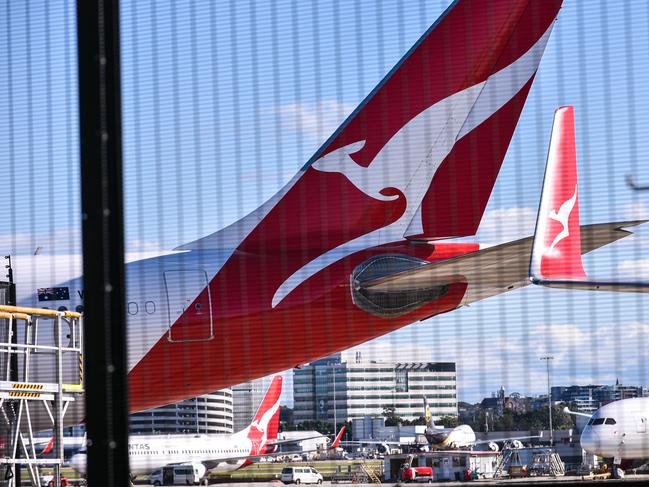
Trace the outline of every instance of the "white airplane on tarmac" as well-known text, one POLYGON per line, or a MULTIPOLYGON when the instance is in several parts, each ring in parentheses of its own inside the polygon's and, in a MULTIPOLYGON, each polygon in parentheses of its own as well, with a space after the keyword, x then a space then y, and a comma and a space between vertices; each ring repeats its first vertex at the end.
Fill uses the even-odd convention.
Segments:
POLYGON ((375 444, 388 452, 390 446, 413 446, 435 450, 452 450, 471 449, 478 445, 484 444, 488 444, 490 450, 498 451, 500 442, 510 443, 516 446, 523 446, 519 441, 535 438, 539 438, 542 436, 530 436, 512 437, 484 440, 477 440, 474 430, 468 424, 462 424, 455 427, 445 427, 435 424, 426 398, 424 398, 424 415, 426 422, 426 427, 424 434, 427 444, 405 442, 373 440, 361 440, 350 442, 342 442, 346 445, 375 444))
MULTIPOLYGON (((244 429, 232 435, 132 435, 129 439, 129 459, 130 471, 133 478, 139 475, 146 475, 165 466, 178 465, 193 466, 201 479, 208 471, 217 472, 230 472, 250 465, 262 457, 285 455, 275 451, 280 444, 302 442, 305 438, 294 440, 277 440, 279 421, 279 403, 282 386, 282 376, 275 376, 250 425, 244 429)), ((85 474, 87 456, 85 448, 71 458, 71 466, 81 474, 85 474)), ((327 449, 336 449, 345 430, 344 426, 327 449)))
POLYGON ((582 449, 590 454, 613 459, 613 465, 623 468, 627 468, 637 460, 649 460, 649 397, 625 399, 612 402, 601 407, 591 415, 571 411, 566 407, 564 411, 571 414, 590 418, 582 432, 580 441, 582 449))

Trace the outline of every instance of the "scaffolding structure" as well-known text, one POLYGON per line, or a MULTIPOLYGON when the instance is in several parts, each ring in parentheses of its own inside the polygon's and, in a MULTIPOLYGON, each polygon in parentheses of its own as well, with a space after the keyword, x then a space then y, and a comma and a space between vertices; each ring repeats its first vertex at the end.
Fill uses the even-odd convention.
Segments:
POLYGON ((0 452, 0 470, 8 487, 16 485, 15 471, 18 464, 27 467, 32 486, 41 486, 40 467, 48 467, 54 470, 53 485, 60 487, 61 469, 64 458, 63 437, 64 417, 71 403, 80 398, 84 391, 83 374, 83 319, 80 313, 74 312, 0 305, 0 425, 3 431, 4 451, 0 452), (43 429, 51 429, 53 433, 50 441, 53 447, 53 457, 43 459, 37 449, 34 433, 43 429))

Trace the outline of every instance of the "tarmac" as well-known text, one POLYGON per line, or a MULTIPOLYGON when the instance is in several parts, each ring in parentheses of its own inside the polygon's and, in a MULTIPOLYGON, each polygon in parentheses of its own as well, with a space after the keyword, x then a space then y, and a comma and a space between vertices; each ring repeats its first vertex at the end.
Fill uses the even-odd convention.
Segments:
MULTIPOLYGON (((612 486, 617 484, 626 485, 649 485, 649 474, 627 474, 626 478, 622 481, 609 479, 601 480, 584 479, 580 476, 546 477, 534 477, 510 479, 501 479, 497 480, 489 479, 478 479, 470 482, 446 481, 433 482, 433 484, 448 485, 473 485, 477 487, 481 486, 500 485, 514 485, 518 486, 529 485, 569 485, 573 484, 590 485, 601 485, 612 486)), ((241 481, 243 482, 219 482, 215 483, 211 482, 210 485, 218 485, 224 487, 242 487, 246 485, 257 487, 277 487, 285 485, 281 482, 277 481, 263 482, 265 481, 249 482, 241 481)), ((329 481, 324 481, 321 487, 335 487, 347 484, 339 483, 333 484, 329 481)), ((348 484, 360 487, 375 487, 379 484, 348 484)), ((391 486, 400 487, 404 485, 399 483, 382 483, 383 486, 391 486)), ((141 484, 136 481, 136 485, 148 486, 145 484, 141 484)))

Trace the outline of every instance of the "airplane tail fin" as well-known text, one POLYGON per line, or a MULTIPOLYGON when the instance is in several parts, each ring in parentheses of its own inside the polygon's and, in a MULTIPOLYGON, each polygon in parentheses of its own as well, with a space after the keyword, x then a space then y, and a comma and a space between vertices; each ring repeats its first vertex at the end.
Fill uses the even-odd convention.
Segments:
POLYGON ((288 251, 299 248, 305 256, 311 258, 352 240, 386 228, 381 234, 386 239, 434 239, 475 235, 563 0, 455 0, 310 159, 290 182, 266 203, 241 220, 217 233, 180 246, 178 250, 211 249, 243 244, 242 250, 270 249, 276 243, 288 251))
POLYGON ((256 413, 248 430, 248 437, 254 441, 263 441, 264 445, 269 440, 277 439, 278 434, 280 409, 279 405, 282 388, 282 377, 277 374, 273 379, 256 413))
POLYGON ((577 168, 574 117, 574 110, 572 106, 561 106, 555 112, 552 134, 549 149, 544 182, 534 241, 532 266, 534 274, 550 278, 584 278, 585 274, 582 261, 580 230, 577 168))
POLYGON ((436 428, 436 426, 431 413, 430 410, 428 403, 427 398, 424 397, 423 401, 424 403, 424 417, 426 422, 426 426, 430 428, 436 428))
POLYGON ((623 291, 649 293, 649 283, 594 280, 587 277, 582 260, 582 254, 590 248, 596 248, 632 233, 622 228, 645 223, 641 221, 633 221, 617 223, 606 236, 596 233, 582 243, 580 222, 574 115, 574 108, 570 106, 563 106, 557 109, 555 113, 543 187, 532 248, 529 275, 533 283, 549 287, 588 290, 623 291))
POLYGON ((52 437, 49 441, 45 447, 38 455, 39 456, 43 456, 49 454, 53 449, 54 441, 54 437, 52 437))
POLYGON ((344 425, 338 433, 333 442, 329 445, 329 449, 332 450, 338 448, 340 442, 345 432, 346 428, 344 425))

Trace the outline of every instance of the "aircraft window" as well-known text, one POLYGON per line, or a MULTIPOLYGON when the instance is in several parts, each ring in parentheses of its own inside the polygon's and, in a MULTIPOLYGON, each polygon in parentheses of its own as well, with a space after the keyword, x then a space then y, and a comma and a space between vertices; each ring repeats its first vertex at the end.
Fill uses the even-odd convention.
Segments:
POLYGON ((598 418, 594 420, 592 424, 595 425, 599 425, 604 424, 605 418, 598 418))
POLYGON ((127 309, 128 314, 130 315, 134 315, 138 313, 139 308, 137 303, 133 302, 128 302, 127 309))
POLYGON ((587 425, 592 425, 594 421, 594 418, 592 418, 588 421, 587 425))
POLYGON ((606 418, 604 424, 609 424, 613 425, 616 424, 616 423, 615 419, 611 418, 606 418))

